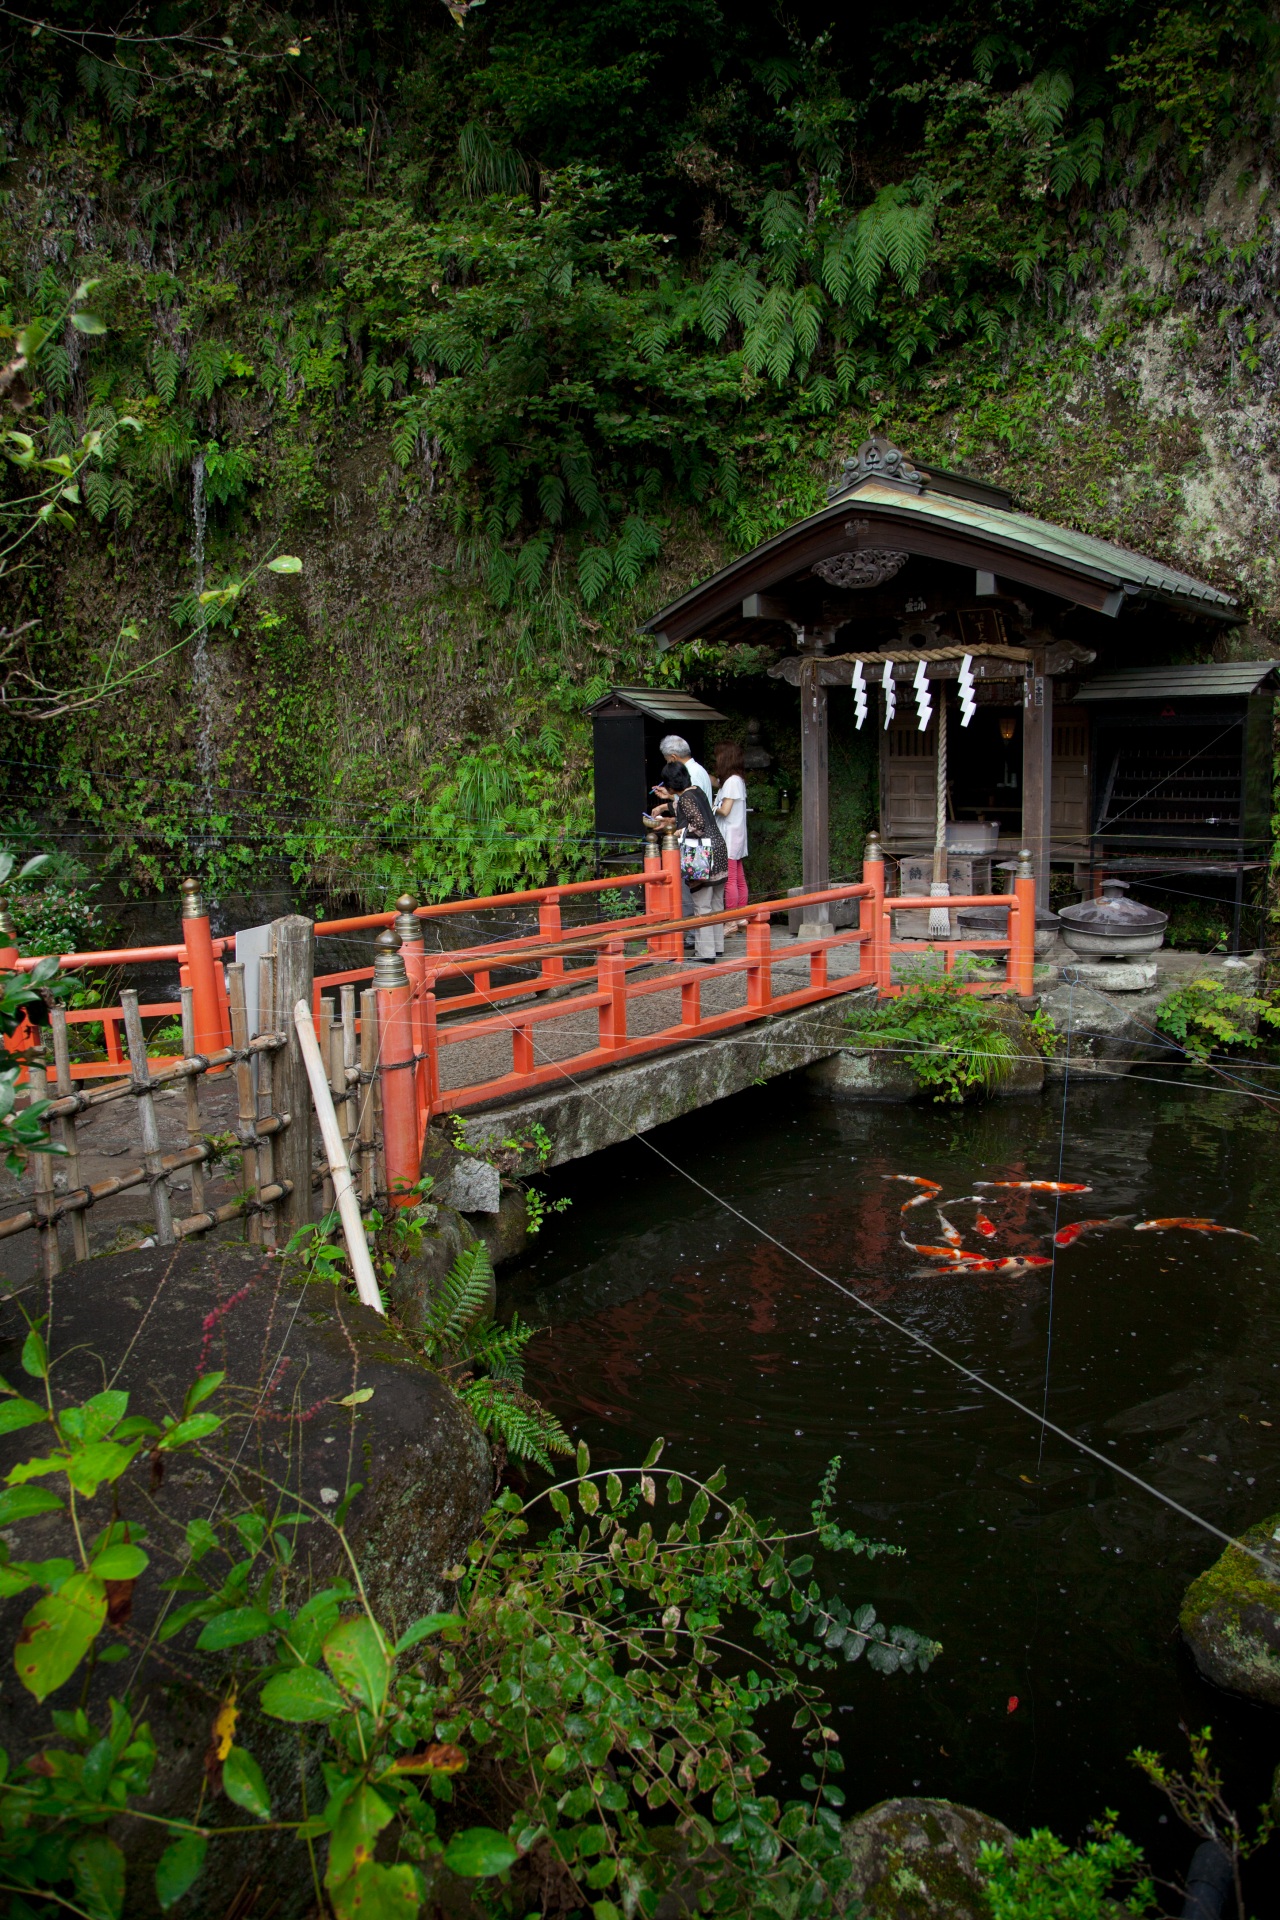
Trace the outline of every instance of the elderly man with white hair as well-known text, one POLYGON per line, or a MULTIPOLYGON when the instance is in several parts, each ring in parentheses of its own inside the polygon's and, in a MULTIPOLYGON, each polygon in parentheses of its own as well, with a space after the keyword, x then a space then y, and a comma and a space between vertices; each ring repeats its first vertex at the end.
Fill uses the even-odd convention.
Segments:
POLYGON ((667 735, 661 740, 659 749, 665 762, 678 762, 685 766, 692 784, 701 790, 710 804, 714 803, 711 778, 707 770, 694 758, 688 742, 681 735, 667 735))

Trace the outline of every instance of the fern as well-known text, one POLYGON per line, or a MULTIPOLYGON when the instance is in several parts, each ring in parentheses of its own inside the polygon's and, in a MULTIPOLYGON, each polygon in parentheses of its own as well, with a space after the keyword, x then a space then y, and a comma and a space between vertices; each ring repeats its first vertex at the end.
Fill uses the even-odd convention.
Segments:
POLYGON ((522 1323, 514 1313, 511 1322, 507 1327, 487 1319, 475 1323, 465 1339, 465 1357, 468 1363, 482 1368, 491 1379, 517 1387, 523 1386, 523 1352, 538 1330, 522 1323))
POLYGON ((458 1348, 473 1325, 488 1313, 494 1278, 488 1251, 481 1241, 460 1253, 439 1291, 428 1305, 425 1330, 429 1341, 440 1354, 458 1348))
POLYGON ((460 1395, 483 1432, 497 1435, 510 1453, 520 1458, 531 1459, 548 1471, 553 1469, 552 1454, 572 1454, 572 1443, 553 1414, 518 1389, 498 1380, 486 1378, 463 1387, 460 1395))
POLYGON ((585 605, 591 606, 600 598, 607 588, 614 571, 613 557, 606 547, 588 546, 583 548, 579 556, 578 569, 578 581, 585 605))

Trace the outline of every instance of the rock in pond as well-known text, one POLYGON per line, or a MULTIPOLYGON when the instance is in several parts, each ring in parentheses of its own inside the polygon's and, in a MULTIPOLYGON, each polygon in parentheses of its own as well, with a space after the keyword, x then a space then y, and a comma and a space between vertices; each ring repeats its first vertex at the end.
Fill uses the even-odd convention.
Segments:
MULTIPOLYGON (((373 1607, 391 1635, 449 1601, 444 1572, 464 1555, 490 1500, 493 1473, 487 1444, 465 1407, 382 1318, 327 1283, 301 1284, 276 1256, 248 1247, 187 1245, 117 1254, 77 1265, 53 1280, 49 1340, 55 1401, 74 1406, 110 1387, 129 1393, 129 1415, 177 1415, 196 1376, 224 1370, 227 1378, 201 1409, 223 1416, 224 1426, 191 1450, 158 1455, 145 1445, 121 1478, 78 1503, 81 1529, 91 1539, 118 1514, 151 1561, 128 1592, 112 1595, 112 1620, 100 1643, 122 1661, 94 1667, 82 1700, 83 1666, 40 1706, 18 1681, 9 1654, 34 1594, 18 1594, 1 1604, 0 1708, 11 1764, 51 1739, 50 1710, 84 1705, 92 1721, 103 1724, 110 1695, 121 1696, 151 1725, 160 1752, 145 1810, 190 1819, 199 1799, 213 1720, 237 1670, 243 1668, 236 1738, 263 1766, 277 1818, 298 1817, 299 1749, 295 1731, 259 1714, 250 1672, 256 1656, 269 1657, 267 1639, 215 1653, 196 1651, 199 1622, 160 1642, 155 1630, 193 1595, 164 1592, 162 1583, 182 1572, 220 1584, 232 1563, 259 1558, 253 1519, 232 1530, 236 1515, 307 1513, 310 1521, 284 1530, 293 1543, 285 1602, 291 1608, 350 1570, 333 1518, 354 1486, 344 1529, 373 1607), (191 1566, 190 1527, 212 1522, 219 1540, 191 1566)), ((183 1903, 184 1920, 220 1920, 237 1888, 262 1885, 262 1908, 285 1920, 315 1907, 305 1851, 291 1836, 270 1833, 214 1844, 207 1869, 183 1903)), ((129 1920, 156 1914, 153 1867, 167 1837, 162 1827, 127 1821, 118 1834, 127 1854, 129 1920)), ((4 1536, 14 1559, 77 1558, 66 1512, 50 1512, 8 1527, 4 1536)), ((0 1376, 26 1386, 19 1352, 27 1330, 19 1308, 44 1309, 43 1284, 0 1305, 0 1376)), ((18 1461, 49 1451, 47 1428, 33 1426, 0 1437, 0 1481, 18 1461)), ((215 1791, 200 1817, 211 1826, 233 1824, 244 1815, 215 1791)))
POLYGON ((882 1802, 844 1824, 843 1845, 853 1871, 849 1889, 869 1920, 989 1920, 990 1911, 977 1862, 979 1848, 986 1841, 1010 1849, 1014 1835, 1002 1823, 978 1811, 941 1799, 902 1797, 882 1802))
POLYGON ((1280 1708, 1280 1514, 1248 1530, 1187 1588, 1178 1622, 1200 1672, 1214 1684, 1280 1708))

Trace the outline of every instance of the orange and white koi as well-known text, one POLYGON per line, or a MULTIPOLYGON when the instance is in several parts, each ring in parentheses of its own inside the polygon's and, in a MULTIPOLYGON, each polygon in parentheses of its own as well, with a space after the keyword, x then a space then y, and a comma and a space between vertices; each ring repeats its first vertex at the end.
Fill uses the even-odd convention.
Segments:
POLYGON ((952 1247, 913 1243, 906 1239, 905 1235, 900 1235, 903 1245, 916 1254, 954 1264, 965 1258, 952 1247))
POLYGON ((995 1224, 983 1213, 979 1213, 974 1219, 974 1229, 978 1234, 987 1239, 994 1237, 997 1231, 995 1224))
POLYGON ((979 1187, 1050 1193, 1079 1193, 1092 1191, 1091 1185, 1085 1184, 1039 1180, 1037 1181, 981 1181, 973 1183, 979 1187))
POLYGON ((904 1202, 900 1210, 904 1213, 909 1210, 931 1203, 935 1200, 936 1194, 942 1188, 936 1187, 931 1190, 923 1192, 904 1202))
POLYGON ((939 1210, 939 1219, 944 1240, 952 1247, 960 1247, 963 1243, 963 1236, 946 1218, 939 1210))
POLYGON ((1051 1261, 1046 1256, 1024 1255, 1010 1255, 1001 1257, 967 1256, 953 1263, 949 1269, 938 1268, 917 1270, 913 1277, 938 1277, 942 1272, 953 1271, 958 1274, 996 1273, 1012 1276, 1023 1274, 1032 1268, 1050 1265, 1051 1261))
POLYGON ((1071 1246, 1084 1232, 1128 1225, 1133 1221, 1132 1214, 1103 1218, 1093 1218, 1071 1223, 1060 1228, 1053 1236, 1054 1245, 1061 1247, 1071 1246))
POLYGON ((1259 1236, 1245 1231, 1224 1226, 1210 1219, 1201 1217, 1165 1217, 1141 1221, 1135 1226, 1134 1231, 1161 1231, 1177 1229, 1228 1234, 1258 1241, 1259 1236))
POLYGON ((898 1173, 888 1173, 881 1176, 886 1179, 931 1188, 935 1191, 941 1190, 941 1183, 935 1182, 928 1178, 898 1173))

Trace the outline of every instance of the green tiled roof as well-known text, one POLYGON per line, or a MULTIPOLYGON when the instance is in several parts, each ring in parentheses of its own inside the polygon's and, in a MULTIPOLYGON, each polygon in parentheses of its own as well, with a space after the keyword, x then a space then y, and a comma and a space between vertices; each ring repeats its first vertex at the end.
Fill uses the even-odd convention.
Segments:
POLYGON ((1146 593, 1180 604, 1186 611, 1212 612, 1229 618, 1238 612, 1236 602, 1229 595, 1178 570, 1114 544, 1031 516, 1025 513, 929 490, 915 493, 902 486, 876 479, 864 479, 833 498, 826 512, 843 505, 882 506, 897 514, 980 537, 1030 556, 1042 556, 1121 592, 1146 593))

